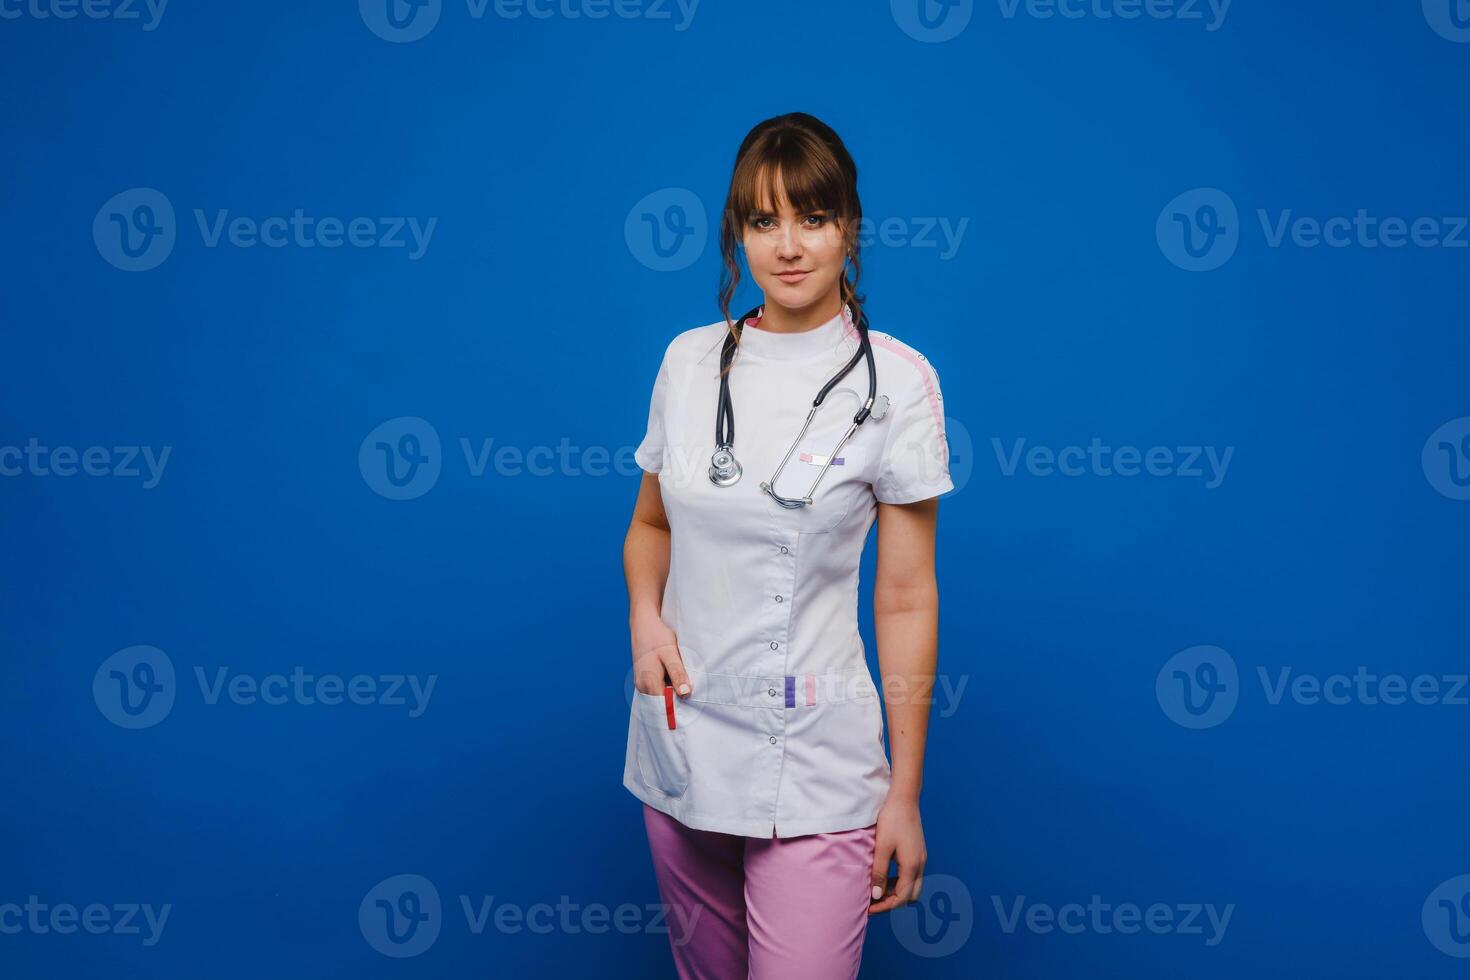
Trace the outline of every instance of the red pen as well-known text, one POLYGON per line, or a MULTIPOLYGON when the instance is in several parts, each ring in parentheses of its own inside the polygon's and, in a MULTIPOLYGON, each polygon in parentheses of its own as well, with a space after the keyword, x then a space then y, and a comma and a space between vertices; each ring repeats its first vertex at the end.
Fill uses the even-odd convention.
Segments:
POLYGON ((672 686, 666 685, 664 689, 664 696, 666 707, 666 712, 669 730, 674 730, 676 726, 674 706, 674 691, 672 686))

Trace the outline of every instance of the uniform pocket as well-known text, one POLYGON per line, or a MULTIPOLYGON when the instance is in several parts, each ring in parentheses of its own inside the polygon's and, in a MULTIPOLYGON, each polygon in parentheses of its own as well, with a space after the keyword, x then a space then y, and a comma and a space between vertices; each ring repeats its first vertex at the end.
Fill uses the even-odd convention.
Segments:
MULTIPOLYGON (((828 532, 840 525, 846 517, 853 504, 854 488, 842 466, 830 466, 822 477, 813 495, 812 503, 796 508, 776 507, 775 519, 783 526, 804 534, 828 532)), ((820 464, 801 459, 802 454, 817 459, 826 459, 813 452, 803 450, 792 455, 776 486, 777 492, 790 498, 801 498, 808 492, 821 469, 820 464)), ((845 451, 838 456, 845 466, 851 464, 851 458, 845 451)))
MULTIPOLYGON (((668 728, 665 698, 661 695, 650 695, 634 689, 634 704, 638 725, 637 765, 640 777, 645 785, 668 797, 681 797, 687 789, 690 775, 683 728, 668 728)), ((678 709, 676 696, 676 723, 678 709)))

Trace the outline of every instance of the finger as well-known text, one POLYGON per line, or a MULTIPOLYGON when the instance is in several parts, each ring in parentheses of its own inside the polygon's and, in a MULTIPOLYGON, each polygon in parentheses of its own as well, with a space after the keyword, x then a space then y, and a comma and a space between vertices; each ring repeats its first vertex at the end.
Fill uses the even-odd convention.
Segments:
POLYGON ((661 660, 653 651, 634 656, 634 687, 640 692, 646 694, 661 694, 665 669, 661 660))
POLYGON ((681 696, 687 696, 693 688, 677 648, 674 649, 664 654, 664 668, 672 685, 681 696))
POLYGON ((896 905, 906 904, 910 901, 916 876, 915 870, 911 864, 905 864, 900 858, 899 867, 899 873, 893 896, 896 905))
POLYGON ((889 877, 885 883, 885 890, 882 898, 869 906, 869 914, 877 914, 889 911, 902 904, 894 889, 896 878, 889 877))
POLYGON ((880 901, 887 892, 889 881, 888 870, 894 848, 890 845, 881 845, 875 850, 874 861, 871 872, 871 888, 870 897, 872 901, 880 901))
POLYGON ((921 870, 916 876, 913 888, 913 892, 911 900, 914 904, 918 902, 922 892, 923 873, 921 870))

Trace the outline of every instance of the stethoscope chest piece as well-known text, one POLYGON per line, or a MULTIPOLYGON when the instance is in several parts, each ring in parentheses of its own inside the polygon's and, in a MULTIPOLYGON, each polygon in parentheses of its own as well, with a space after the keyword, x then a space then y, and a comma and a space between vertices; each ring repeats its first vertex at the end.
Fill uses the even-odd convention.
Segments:
POLYGON ((726 446, 720 446, 712 456, 709 471, 709 477, 712 483, 720 487, 728 487, 738 482, 741 477, 743 470, 730 448, 726 446))
POLYGON ((883 419, 889 411, 890 403, 888 396, 884 395, 877 395, 869 414, 870 418, 875 421, 883 419))

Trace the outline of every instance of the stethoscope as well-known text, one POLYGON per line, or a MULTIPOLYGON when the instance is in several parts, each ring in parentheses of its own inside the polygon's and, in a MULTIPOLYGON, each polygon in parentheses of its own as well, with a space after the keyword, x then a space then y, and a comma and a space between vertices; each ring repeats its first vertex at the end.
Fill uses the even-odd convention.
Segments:
MULTIPOLYGON (((857 325, 859 349, 841 370, 822 387, 815 399, 801 430, 770 480, 759 485, 782 507, 793 509, 811 504, 817 486, 842 447, 857 429, 869 418, 880 420, 888 413, 889 397, 876 395, 876 367, 868 332, 866 314, 860 310, 857 325), (773 486, 803 438, 825 397, 864 357, 867 361, 869 388, 868 397, 831 453, 826 456, 820 470, 806 494, 799 498, 785 498, 774 491, 773 486)), ((734 333, 727 333, 721 355, 720 391, 716 417, 715 442, 717 448, 711 458, 708 478, 718 487, 729 487, 740 480, 743 470, 733 453, 734 430, 733 408, 729 390, 728 370, 737 348, 734 333)), ((759 305, 738 319, 737 327, 743 331, 745 322, 764 309, 759 305)))

